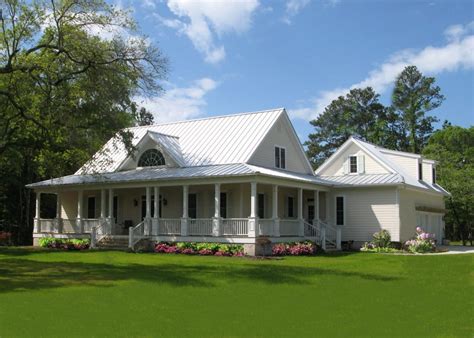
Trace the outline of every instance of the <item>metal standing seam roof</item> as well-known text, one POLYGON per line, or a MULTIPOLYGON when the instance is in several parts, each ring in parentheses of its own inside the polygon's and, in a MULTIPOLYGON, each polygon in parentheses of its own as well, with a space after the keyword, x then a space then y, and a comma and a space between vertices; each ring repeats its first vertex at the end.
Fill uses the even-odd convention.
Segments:
MULTIPOLYGON (((243 163, 249 159, 274 123, 284 112, 283 108, 278 109, 233 115, 221 116, 139 127, 130 128, 126 129, 134 134, 133 145, 137 145, 148 131, 178 138, 183 161, 186 167, 224 164, 243 163)), ((112 172, 116 171, 128 156, 127 152, 123 144, 113 138, 84 165, 75 174, 86 174, 112 172)))
POLYGON ((355 175, 333 176, 319 176, 323 179, 332 183, 336 186, 365 186, 384 185, 388 185, 404 183, 403 177, 401 175, 394 173, 388 174, 375 174, 355 175))
POLYGON ((179 140, 180 138, 151 131, 148 131, 147 134, 157 143, 162 145, 164 150, 178 165, 182 167, 186 166, 186 161, 184 160, 179 140))
POLYGON ((81 185, 107 183, 114 183, 137 182, 177 179, 223 177, 263 174, 263 175, 300 181, 302 182, 326 185, 331 185, 331 183, 322 178, 319 178, 315 176, 265 168, 243 163, 231 164, 189 167, 181 168, 144 168, 110 173, 78 175, 71 175, 30 184, 26 187, 33 188, 39 188, 44 187, 81 185))

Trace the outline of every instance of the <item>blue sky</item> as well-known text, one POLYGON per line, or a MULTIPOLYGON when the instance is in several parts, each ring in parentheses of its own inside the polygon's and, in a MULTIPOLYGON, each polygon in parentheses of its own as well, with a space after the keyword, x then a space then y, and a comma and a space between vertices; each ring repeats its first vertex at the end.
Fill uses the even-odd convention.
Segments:
POLYGON ((474 6, 472 1, 409 1, 299 0, 277 1, 184 1, 178 0, 156 1, 151 0, 133 1, 122 0, 118 5, 133 8, 133 13, 143 32, 160 47, 170 61, 170 71, 164 96, 148 99, 142 103, 156 114, 156 121, 169 121, 281 107, 286 107, 303 142, 312 129, 308 122, 317 116, 331 100, 351 88, 372 85, 382 96, 382 102, 388 104, 394 76, 407 64, 416 64, 426 75, 435 76, 447 100, 433 114, 454 124, 469 126, 474 122, 474 6))

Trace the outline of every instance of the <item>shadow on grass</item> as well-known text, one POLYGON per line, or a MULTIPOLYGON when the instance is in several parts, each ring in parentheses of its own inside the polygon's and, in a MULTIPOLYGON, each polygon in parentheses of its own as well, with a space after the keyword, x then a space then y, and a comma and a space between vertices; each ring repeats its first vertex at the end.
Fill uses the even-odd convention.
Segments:
POLYGON ((214 287, 220 282, 228 283, 243 282, 251 283, 258 282, 269 284, 314 284, 318 277, 329 276, 335 276, 339 278, 358 278, 384 282, 397 280, 401 277, 369 273, 339 270, 327 268, 293 266, 278 264, 250 264, 234 265, 226 264, 226 258, 222 258, 222 264, 214 261, 207 264, 200 262, 185 265, 164 263, 160 263, 156 265, 147 265, 132 263, 119 265, 100 263, 66 262, 43 262, 21 258, 21 254, 13 250, 11 258, 0 259, 0 293, 17 292, 21 291, 47 289, 72 286, 110 287, 121 281, 134 280, 152 283, 171 285, 175 287, 214 287))

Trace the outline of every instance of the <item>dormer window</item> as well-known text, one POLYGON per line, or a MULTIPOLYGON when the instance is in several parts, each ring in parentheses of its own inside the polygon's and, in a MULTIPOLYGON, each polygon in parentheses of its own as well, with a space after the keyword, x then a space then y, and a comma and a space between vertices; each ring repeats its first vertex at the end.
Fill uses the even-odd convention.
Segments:
POLYGON ((357 156, 350 156, 349 159, 349 165, 350 173, 358 173, 357 160, 357 156))
POLYGON ((285 148, 277 146, 275 146, 275 167, 277 168, 286 169, 286 152, 285 148))
POLYGON ((418 165, 418 178, 420 181, 423 180, 423 167, 421 162, 419 162, 418 165))
POLYGON ((159 150, 155 149, 149 149, 142 154, 138 162, 138 167, 162 166, 165 165, 165 160, 163 155, 159 150))

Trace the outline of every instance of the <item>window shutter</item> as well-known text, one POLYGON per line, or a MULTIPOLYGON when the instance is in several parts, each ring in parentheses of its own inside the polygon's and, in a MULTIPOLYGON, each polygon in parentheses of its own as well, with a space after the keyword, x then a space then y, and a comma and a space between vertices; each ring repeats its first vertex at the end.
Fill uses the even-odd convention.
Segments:
POLYGON ((343 167, 343 172, 344 174, 348 174, 349 172, 349 163, 350 159, 351 158, 347 157, 344 162, 343 167))
POLYGON ((358 155, 357 158, 357 169, 359 174, 365 173, 365 159, 364 155, 358 155))

